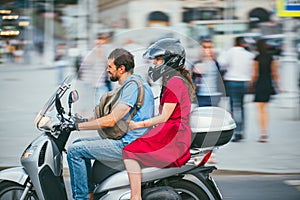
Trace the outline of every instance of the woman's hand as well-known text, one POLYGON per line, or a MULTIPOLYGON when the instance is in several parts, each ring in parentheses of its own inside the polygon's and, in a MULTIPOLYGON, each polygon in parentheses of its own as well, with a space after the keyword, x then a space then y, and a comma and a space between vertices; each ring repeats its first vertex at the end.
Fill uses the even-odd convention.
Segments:
POLYGON ((131 120, 129 123, 129 128, 132 130, 140 128, 142 128, 154 126, 159 124, 167 122, 173 112, 174 111, 177 104, 178 103, 164 103, 163 108, 161 114, 152 118, 142 121, 136 122, 131 120))
POLYGON ((132 130, 139 128, 138 126, 138 122, 132 121, 132 119, 129 123, 129 128, 132 130))

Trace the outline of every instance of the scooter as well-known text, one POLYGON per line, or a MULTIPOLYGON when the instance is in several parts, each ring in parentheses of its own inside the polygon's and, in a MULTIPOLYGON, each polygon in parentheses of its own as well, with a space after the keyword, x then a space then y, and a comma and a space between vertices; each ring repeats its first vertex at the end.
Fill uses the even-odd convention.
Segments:
MULTIPOLYGON (((21 157, 21 167, 17 167, 3 170, 0 173, 0 200, 67 200, 68 198, 64 181, 63 172, 63 153, 66 152, 65 147, 70 135, 71 130, 65 124, 72 123, 79 117, 71 112, 73 103, 77 101, 79 97, 76 90, 71 91, 68 96, 66 93, 71 87, 72 78, 68 77, 64 81, 50 98, 38 114, 35 120, 36 126, 42 133, 26 148, 21 157), (66 112, 60 101, 67 98, 69 113, 66 112)), ((235 123, 230 114, 226 110, 215 107, 194 108, 191 114, 190 123, 193 134, 193 142, 190 150, 191 154, 191 159, 183 166, 179 168, 166 168, 162 169, 153 167, 147 167, 142 169, 142 191, 143 199, 148 200, 156 199, 173 200, 188 199, 201 200, 222 199, 222 196, 214 180, 210 175, 217 168, 213 166, 206 165, 214 149, 226 144, 230 141, 235 127, 235 123)), ((111 167, 95 161, 93 165, 93 179, 96 184, 94 192, 94 199, 113 200, 121 200, 130 199, 130 187, 127 173, 124 167, 119 168, 111 167)))

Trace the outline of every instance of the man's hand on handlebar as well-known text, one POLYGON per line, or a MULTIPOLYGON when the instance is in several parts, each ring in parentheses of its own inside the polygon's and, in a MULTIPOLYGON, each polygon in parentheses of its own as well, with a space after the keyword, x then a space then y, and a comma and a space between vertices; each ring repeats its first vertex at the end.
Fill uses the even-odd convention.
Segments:
POLYGON ((72 116, 68 119, 65 119, 65 121, 59 124, 53 126, 53 130, 51 131, 63 131, 70 132, 76 130, 78 130, 78 124, 81 123, 86 122, 89 120, 85 118, 84 118, 78 114, 76 114, 72 116))
POLYGON ((70 122, 66 122, 62 124, 61 123, 60 129, 61 131, 65 131, 70 132, 76 130, 78 130, 78 126, 76 125, 79 123, 75 122, 76 123, 70 122))
POLYGON ((73 119, 76 124, 77 123, 87 122, 89 120, 85 118, 84 118, 77 113, 73 116, 73 119))

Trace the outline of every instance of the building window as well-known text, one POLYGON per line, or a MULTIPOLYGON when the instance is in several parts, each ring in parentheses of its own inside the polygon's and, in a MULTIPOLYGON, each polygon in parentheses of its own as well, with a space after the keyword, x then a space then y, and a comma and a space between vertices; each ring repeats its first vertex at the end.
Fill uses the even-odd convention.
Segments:
POLYGON ((169 17, 166 13, 159 11, 153 11, 155 12, 151 12, 148 16, 148 26, 152 26, 159 25, 168 26, 169 24, 169 17))

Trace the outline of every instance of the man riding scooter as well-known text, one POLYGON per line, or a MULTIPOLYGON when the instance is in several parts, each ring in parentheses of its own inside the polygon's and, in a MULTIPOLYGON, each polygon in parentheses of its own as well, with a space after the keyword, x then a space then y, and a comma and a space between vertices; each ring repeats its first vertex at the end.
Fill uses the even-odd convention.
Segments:
MULTIPOLYGON (((67 157, 70 173, 71 185, 74 199, 88 199, 88 193, 92 193, 95 187, 91 182, 90 178, 91 174, 91 158, 103 162, 115 162, 122 161, 122 148, 147 132, 148 128, 141 128, 143 129, 132 130, 126 133, 122 138, 117 140, 113 139, 103 139, 99 137, 86 139, 85 138, 81 138, 69 146, 67 157)), ((153 116, 154 104, 154 98, 150 87, 147 82, 137 75, 133 75, 134 67, 134 59, 131 53, 123 49, 116 49, 108 56, 108 64, 107 71, 110 75, 110 80, 115 82, 116 80, 121 85, 122 85, 134 78, 142 81, 144 86, 144 102, 142 106, 132 118, 132 120, 139 121, 147 119, 153 116)), ((128 117, 128 113, 132 112, 137 100, 138 92, 138 85, 132 82, 122 89, 120 99, 118 103, 114 107, 109 115, 97 119, 93 119, 83 123, 76 124, 77 130, 96 130, 114 126, 121 119, 128 117)))

